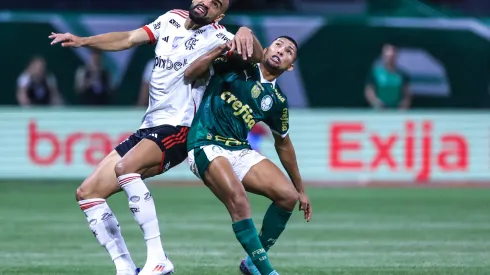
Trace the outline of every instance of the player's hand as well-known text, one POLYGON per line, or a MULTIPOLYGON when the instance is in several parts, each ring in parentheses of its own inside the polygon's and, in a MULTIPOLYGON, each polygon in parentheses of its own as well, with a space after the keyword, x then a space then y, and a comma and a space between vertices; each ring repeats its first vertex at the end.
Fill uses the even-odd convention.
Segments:
POLYGON ((308 223, 309 222, 310 222, 312 215, 312 210, 311 203, 308 197, 305 193, 299 193, 299 202, 300 202, 299 206, 299 210, 304 212, 304 217, 308 223))
POLYGON ((246 27, 241 27, 235 35, 235 36, 231 42, 231 46, 230 51, 232 51, 236 50, 238 54, 242 56, 243 60, 247 60, 247 59, 252 57, 253 52, 254 38, 252 30, 246 27))
POLYGON ((62 34, 53 32, 48 38, 53 39, 53 40, 50 45, 53 45, 61 42, 61 46, 64 47, 72 47, 76 48, 82 46, 82 41, 81 37, 76 36, 70 33, 66 33, 62 34))

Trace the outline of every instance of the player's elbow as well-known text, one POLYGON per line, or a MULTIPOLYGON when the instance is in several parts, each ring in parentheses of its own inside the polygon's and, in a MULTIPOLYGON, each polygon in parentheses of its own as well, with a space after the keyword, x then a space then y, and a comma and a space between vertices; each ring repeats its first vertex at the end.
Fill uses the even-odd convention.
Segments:
POLYGON ((190 82, 194 81, 197 77, 197 74, 195 70, 190 67, 186 69, 184 73, 184 80, 190 82))

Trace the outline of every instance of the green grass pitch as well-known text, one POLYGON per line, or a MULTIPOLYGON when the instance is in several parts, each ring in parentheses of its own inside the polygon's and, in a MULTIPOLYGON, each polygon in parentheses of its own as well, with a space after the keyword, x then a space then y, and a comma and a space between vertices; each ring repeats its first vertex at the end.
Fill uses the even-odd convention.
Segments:
MULTIPOLYGON (((302 214, 296 211, 286 231, 269 253, 271 261, 282 275, 318 275, 322 274, 377 275, 425 274, 429 275, 479 275, 490 274, 490 189, 332 189, 310 188, 309 192, 313 205, 313 221, 307 225, 302 219, 302 214)), ((75 275, 96 275, 115 274, 111 260, 103 248, 98 245, 74 199, 75 183, 42 183, 0 182, 0 274, 9 275, 75 275)), ((176 266, 176 275, 223 275, 238 274, 238 265, 244 253, 233 235, 229 217, 225 209, 207 189, 198 187, 152 187, 160 222, 164 246, 176 266)), ((121 193, 108 200, 118 218, 133 258, 139 266, 144 264, 146 250, 142 236, 128 209, 125 195, 121 193)), ((255 222, 259 226, 264 212, 269 204, 267 200, 251 195, 255 222)))

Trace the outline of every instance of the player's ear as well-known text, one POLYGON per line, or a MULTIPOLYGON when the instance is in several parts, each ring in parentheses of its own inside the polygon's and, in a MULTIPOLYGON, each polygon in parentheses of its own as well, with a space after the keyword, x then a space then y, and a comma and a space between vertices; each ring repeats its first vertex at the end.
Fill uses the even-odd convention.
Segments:
POLYGON ((220 15, 216 18, 215 23, 217 23, 222 20, 225 16, 224 12, 223 14, 220 15))
POLYGON ((290 72, 294 70, 294 64, 292 64, 288 67, 287 71, 290 72))

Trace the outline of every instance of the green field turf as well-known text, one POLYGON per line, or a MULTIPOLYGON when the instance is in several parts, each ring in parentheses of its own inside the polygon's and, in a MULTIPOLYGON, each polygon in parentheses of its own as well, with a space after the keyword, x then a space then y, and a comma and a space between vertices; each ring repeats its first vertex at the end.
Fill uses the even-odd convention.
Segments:
MULTIPOLYGON (((313 203, 314 217, 310 225, 303 222, 301 213, 295 213, 285 233, 270 252, 271 261, 282 275, 311 275, 328 274, 373 275, 382 274, 479 275, 490 274, 490 189, 329 189, 311 188, 309 192, 313 203)), ((8 183, 2 182, 0 188, 0 275, 34 274, 39 275, 98 275, 115 274, 111 260, 103 248, 98 245, 74 199, 75 184, 44 184, 8 183)), ((229 217, 224 208, 207 189, 195 187, 152 187, 153 195, 157 205, 165 248, 176 266, 176 275, 238 274, 237 267, 244 253, 233 235, 229 217)), ((140 265, 144 263, 145 249, 143 238, 128 209, 125 194, 118 194, 109 201, 118 218, 134 260, 140 265)), ((269 202, 261 198, 252 197, 255 222, 260 223, 269 202)))

